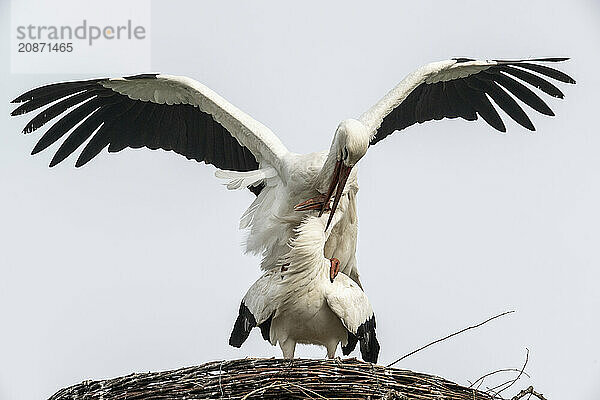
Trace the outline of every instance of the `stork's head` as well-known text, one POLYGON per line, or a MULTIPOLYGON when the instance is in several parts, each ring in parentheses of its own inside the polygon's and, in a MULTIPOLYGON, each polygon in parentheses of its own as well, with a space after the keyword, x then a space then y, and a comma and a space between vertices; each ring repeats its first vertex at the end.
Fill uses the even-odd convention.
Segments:
POLYGON ((360 121, 353 119, 348 119, 343 121, 339 124, 334 137, 331 150, 336 152, 337 160, 342 162, 344 166, 352 168, 365 154, 369 145, 370 137, 366 127, 360 121))
POLYGON ((335 189, 336 193, 327 224, 326 230, 330 224, 343 192, 344 187, 352 169, 356 164, 365 154, 368 148, 370 140, 370 135, 366 128, 360 121, 352 119, 348 119, 341 122, 336 130, 330 152, 336 155, 336 162, 330 185, 327 193, 325 199, 321 214, 328 205, 335 189))

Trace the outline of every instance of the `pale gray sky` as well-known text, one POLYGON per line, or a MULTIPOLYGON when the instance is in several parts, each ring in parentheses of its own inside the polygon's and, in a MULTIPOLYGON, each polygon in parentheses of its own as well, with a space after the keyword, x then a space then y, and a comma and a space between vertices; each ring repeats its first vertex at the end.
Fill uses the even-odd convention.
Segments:
MULTIPOLYGON (((517 58, 536 56, 569 56, 573 59, 559 67, 577 79, 577 86, 563 86, 565 101, 545 97, 557 116, 552 118, 530 113, 538 132, 531 134, 503 115, 509 133, 503 136, 481 122, 448 121, 431 122, 399 132, 372 148, 360 164, 358 260, 364 286, 376 312, 383 364, 429 341, 510 308, 518 312, 404 360, 398 367, 440 375, 463 384, 497 368, 520 367, 529 347, 531 380, 520 381, 518 389, 532 384, 551 400, 568 399, 592 400, 600 397, 600 257, 598 253, 600 144, 597 124, 599 76, 600 5, 593 1, 502 1, 492 2, 305 2, 292 8, 279 2, 152 2, 152 70, 196 78, 274 130, 292 151, 309 152, 327 149, 338 121, 359 115, 412 70, 428 62, 459 56, 517 58)), ((240 350, 226 344, 242 295, 259 274, 257 258, 241 254, 244 233, 237 230, 238 219, 253 198, 249 192, 228 192, 213 176, 214 168, 189 161, 172 153, 144 150, 102 154, 82 169, 74 169, 74 156, 53 169, 47 167, 53 151, 28 156, 40 133, 24 136, 19 133, 29 117, 9 118, 9 100, 35 86, 60 80, 106 75, 101 69, 95 74, 10 74, 10 3, 0 1, 2 110, 0 144, 0 221, 0 399, 45 399, 60 388, 83 381, 143 371, 171 369, 218 359, 280 356, 280 351, 264 342, 256 331, 240 350)), ((325 350, 302 346, 299 357, 322 357, 325 350)))

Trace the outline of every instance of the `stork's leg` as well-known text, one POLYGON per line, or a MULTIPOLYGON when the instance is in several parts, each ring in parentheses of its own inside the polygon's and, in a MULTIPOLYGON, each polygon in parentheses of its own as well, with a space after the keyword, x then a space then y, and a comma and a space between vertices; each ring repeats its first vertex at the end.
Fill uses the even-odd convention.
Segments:
POLYGON ((333 343, 329 343, 331 344, 327 345, 327 355, 328 359, 332 359, 335 358, 335 355, 337 347, 337 342, 333 343))
POLYGON ((280 340, 279 344, 281 349, 283 353, 283 357, 286 359, 293 359, 295 350, 296 342, 290 339, 288 339, 283 342, 283 344, 280 340))
MULTIPOLYGON (((294 208, 295 211, 318 210, 321 210, 324 204, 326 196, 321 194, 317 196, 309 199, 296 205, 294 208)), ((322 211, 330 211, 330 206, 328 203, 322 211)))

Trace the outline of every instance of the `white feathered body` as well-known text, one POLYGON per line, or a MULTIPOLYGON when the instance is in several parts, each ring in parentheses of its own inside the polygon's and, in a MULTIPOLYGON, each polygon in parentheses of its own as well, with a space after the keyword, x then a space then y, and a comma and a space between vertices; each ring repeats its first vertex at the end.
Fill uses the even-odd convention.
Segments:
POLYGON ((287 245, 287 252, 281 259, 285 266, 268 270, 249 289, 242 302, 250 310, 258 326, 270 318, 270 326, 268 340, 274 345, 279 344, 286 358, 292 358, 296 343, 314 344, 326 347, 329 358, 333 357, 338 345, 347 346, 349 332, 356 335, 360 325, 373 317, 373 311, 367 297, 358 284, 344 274, 338 274, 332 283, 329 276, 330 261, 323 256, 323 247, 328 236, 325 230, 326 215, 320 218, 308 216, 294 231, 293 239, 287 245))
POLYGON ((341 284, 342 279, 352 282, 356 290, 360 291, 357 285, 343 274, 339 275, 340 280, 335 279, 334 283, 329 282, 327 274, 328 263, 320 272, 318 267, 311 271, 293 272, 274 269, 263 274, 248 291, 243 301, 260 322, 272 317, 268 339, 272 345, 280 344, 285 358, 292 358, 296 343, 321 345, 327 348, 329 355, 333 355, 338 344, 347 345, 348 332, 339 318, 331 309, 326 300, 328 294, 341 284))

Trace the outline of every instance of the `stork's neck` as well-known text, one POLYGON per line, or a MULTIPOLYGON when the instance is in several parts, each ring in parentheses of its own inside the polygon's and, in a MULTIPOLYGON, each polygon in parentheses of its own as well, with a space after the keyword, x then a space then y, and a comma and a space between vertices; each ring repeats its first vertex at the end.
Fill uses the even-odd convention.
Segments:
POLYGON ((333 145, 329 153, 326 158, 324 163, 321 169, 316 178, 316 188, 320 193, 324 193, 327 191, 329 183, 330 183, 335 169, 335 165, 337 161, 337 155, 333 145))
POLYGON ((328 263, 324 256, 323 251, 328 235, 325 231, 326 216, 320 217, 311 217, 306 218, 295 231, 295 236, 290 242, 290 251, 284 258, 283 262, 287 264, 290 275, 294 275, 315 277, 321 274, 327 275, 328 271, 328 263))
POLYGON ((330 268, 330 262, 320 253, 320 257, 312 259, 314 260, 300 263, 296 263, 288 265, 286 273, 286 279, 304 283, 302 285, 328 279, 330 268))

